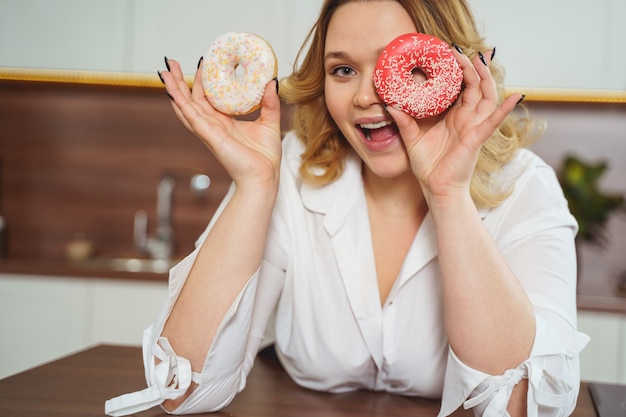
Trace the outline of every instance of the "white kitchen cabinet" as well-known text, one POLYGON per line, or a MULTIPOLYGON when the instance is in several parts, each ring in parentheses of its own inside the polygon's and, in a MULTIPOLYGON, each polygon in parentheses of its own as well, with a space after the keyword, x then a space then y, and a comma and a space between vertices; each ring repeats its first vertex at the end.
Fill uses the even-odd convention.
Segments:
POLYGON ((167 295, 167 282, 79 278, 0 274, 0 378, 7 376, 68 354, 92 345, 102 343, 132 345, 140 346, 143 331, 155 318, 167 295))
POLYGON ((578 324, 579 330, 589 335, 592 339, 581 354, 581 379, 589 381, 598 381, 610 383, 621 383, 626 384, 626 314, 585 311, 578 311, 578 324))
POLYGON ((0 66, 66 69, 79 69, 95 71, 119 71, 124 68, 128 48, 126 44, 130 35, 129 28, 133 26, 128 20, 131 15, 133 2, 123 0, 89 1, 63 0, 48 1, 44 0, 0 0, 0 54, 10 54, 0 58, 0 66))
POLYGON ((86 345, 88 324, 86 313, 88 311, 89 289, 88 281, 60 278, 13 276, 0 275, 0 378, 82 348, 86 345))
POLYGON ((141 345, 143 332, 155 319, 167 297, 167 282, 93 279, 91 287, 92 293, 92 306, 90 310, 93 315, 91 323, 89 344, 100 343, 136 345, 141 345))
POLYGON ((621 368, 620 366, 621 372, 621 379, 619 382, 626 385, 626 314, 622 315, 621 339, 620 344, 621 352, 620 356, 621 368))
POLYGON ((506 85, 514 87, 524 87, 569 89, 573 88, 626 90, 626 54, 615 52, 626 37, 626 26, 622 23, 626 12, 626 0, 603 0, 591 3, 585 0, 527 0, 523 2, 512 2, 493 0, 468 0, 476 16, 477 24, 488 42, 497 46, 497 61, 506 68, 506 85))
POLYGON ((213 1, 209 0, 189 0, 182 2, 167 0, 89 0, 20 0, 0 0, 0 67, 17 67, 98 71, 156 74, 157 70, 165 69, 164 56, 179 60, 186 75, 193 75, 198 60, 207 50, 212 40, 226 32, 252 32, 264 37, 274 47, 279 63, 279 73, 281 77, 289 74, 299 48, 319 11, 322 0, 267 0, 263 1, 245 0, 213 1))
POLYGON ((208 49, 211 42, 225 32, 249 32, 259 34, 273 46, 279 62, 279 73, 281 77, 290 73, 299 47, 312 24, 321 4, 320 0, 297 1, 289 0, 267 0, 263 1, 231 0, 224 2, 201 0, 187 0, 184 4, 169 0, 136 0, 133 15, 133 23, 130 27, 128 49, 133 50, 129 54, 128 68, 134 72, 154 73, 158 69, 164 69, 163 55, 178 60, 181 64, 184 72, 189 75, 195 72, 198 60, 208 49))
MULTIPOLYGON (((163 68, 163 55, 180 60, 187 75, 192 74, 199 57, 206 51, 211 40, 227 31, 244 31, 257 33, 273 44, 279 60, 279 77, 289 74, 299 48, 318 13, 323 0, 228 0, 189 0, 182 2, 171 0, 55 0, 0 0, 0 67, 23 67, 146 73, 156 76, 156 70, 163 68)), ((618 53, 626 36, 626 26, 622 23, 626 10, 626 2, 622 0, 603 0, 592 2, 581 0, 530 0, 523 2, 505 2, 494 0, 469 0, 479 27, 489 43, 498 47, 497 60, 506 67, 506 85, 521 88, 596 89, 626 90, 626 54, 618 53)))

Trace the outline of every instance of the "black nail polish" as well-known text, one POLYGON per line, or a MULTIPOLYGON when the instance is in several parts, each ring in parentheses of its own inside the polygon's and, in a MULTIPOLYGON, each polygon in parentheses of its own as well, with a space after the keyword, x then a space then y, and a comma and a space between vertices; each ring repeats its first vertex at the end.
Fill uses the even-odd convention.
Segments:
POLYGON ((463 54, 463 52, 461 48, 455 43, 452 43, 452 46, 461 54, 463 54))
POLYGON ((165 55, 164 59, 167 70, 170 71, 170 67, 169 64, 168 59, 165 55))
POLYGON ((494 45, 491 55, 490 60, 491 62, 494 58, 496 54, 496 47, 494 45))
POLYGON ((197 64, 197 69, 199 69, 203 61, 203 56, 201 56, 197 64))
POLYGON ((160 72, 160 71, 157 70, 157 73, 161 82, 164 84, 165 84, 165 82, 160 72))
POLYGON ((520 104, 525 98, 526 96, 524 93, 519 100, 518 100, 516 104, 520 104))
POLYGON ((166 92, 166 94, 171 101, 175 101, 174 99, 169 92, 166 92))
POLYGON ((487 65, 484 55, 479 50, 478 54, 481 61, 485 66, 487 65))
POLYGON ((276 83, 276 93, 278 96, 279 92, 279 82, 278 77, 275 77, 274 80, 276 83))

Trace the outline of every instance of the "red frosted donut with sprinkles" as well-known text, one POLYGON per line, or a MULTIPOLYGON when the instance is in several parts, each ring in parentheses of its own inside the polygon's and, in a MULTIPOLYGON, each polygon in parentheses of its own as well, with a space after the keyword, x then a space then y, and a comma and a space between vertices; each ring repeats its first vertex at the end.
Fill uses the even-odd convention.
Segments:
POLYGON ((228 32, 220 36, 213 41, 203 59, 202 82, 205 94, 211 105, 221 112, 231 115, 241 115, 250 113, 259 108, 264 94, 265 88, 269 82, 277 76, 277 61, 274 51, 269 43, 259 36, 249 33, 228 32))
POLYGON ((453 104, 460 92, 463 78, 462 71, 448 44, 433 36, 420 33, 410 33, 399 36, 385 47, 377 62, 374 73, 374 83, 377 91, 382 100, 388 105, 401 110, 418 119, 435 116, 441 113, 453 104), (415 69, 421 70, 426 76, 426 80, 422 82, 416 81, 413 76, 415 69))

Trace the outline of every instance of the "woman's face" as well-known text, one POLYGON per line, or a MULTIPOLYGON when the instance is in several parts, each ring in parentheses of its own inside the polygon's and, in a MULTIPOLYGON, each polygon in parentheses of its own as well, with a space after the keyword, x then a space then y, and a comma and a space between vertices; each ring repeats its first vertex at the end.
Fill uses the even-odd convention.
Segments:
POLYGON ((408 171, 410 167, 407 154, 397 128, 390 115, 386 112, 373 84, 373 71, 381 51, 388 43, 401 34, 412 32, 416 32, 416 28, 408 14, 398 2, 385 0, 386 1, 351 2, 339 7, 330 20, 325 45, 325 98, 327 107, 333 119, 345 137, 364 162, 366 168, 376 175, 387 178, 392 178, 408 171))

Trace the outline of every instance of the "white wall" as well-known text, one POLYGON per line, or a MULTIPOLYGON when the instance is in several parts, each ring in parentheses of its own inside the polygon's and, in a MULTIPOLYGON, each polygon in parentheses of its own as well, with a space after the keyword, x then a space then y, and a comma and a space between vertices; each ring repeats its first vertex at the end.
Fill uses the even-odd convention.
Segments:
MULTIPOLYGON (((180 60, 187 74, 193 73, 198 60, 213 39, 224 32, 233 31, 254 32, 264 37, 275 47, 279 60, 279 76, 285 76, 289 73, 299 47, 315 18, 322 0, 177 0, 0 0, 0 66, 79 69, 146 73, 150 74, 163 67, 163 55, 180 60)), ((584 0, 529 0, 522 2, 494 0, 469 0, 489 43, 498 46, 497 58, 507 67, 507 85, 516 87, 626 89, 626 54, 620 53, 626 40, 626 26, 621 23, 626 14, 626 0, 599 0, 592 2, 584 0)))

